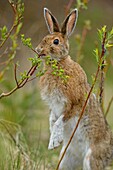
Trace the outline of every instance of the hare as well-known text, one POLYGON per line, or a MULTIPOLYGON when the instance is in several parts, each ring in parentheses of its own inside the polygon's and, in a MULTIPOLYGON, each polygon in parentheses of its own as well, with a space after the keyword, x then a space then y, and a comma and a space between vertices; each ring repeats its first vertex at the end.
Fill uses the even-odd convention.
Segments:
MULTIPOLYGON (((45 73, 40 79, 40 86, 42 99, 47 102, 51 111, 50 116, 50 132, 51 134, 48 148, 53 149, 59 146, 63 141, 63 146, 61 152, 63 152, 74 129, 78 119, 83 106, 86 99, 86 95, 90 89, 90 85, 88 84, 87 77, 84 71, 79 64, 75 62, 70 58, 69 53, 69 44, 68 40, 74 29, 76 25, 78 14, 77 9, 72 10, 70 14, 66 18, 63 23, 61 29, 60 28, 57 20, 47 8, 44 8, 44 15, 47 26, 50 34, 44 37, 36 49, 37 52, 44 62, 44 66, 47 71, 45 73), (51 60, 57 60, 57 66, 63 69, 68 78, 66 83, 63 83, 61 78, 52 74, 53 70, 52 71, 51 65, 47 65, 44 58, 48 55, 51 55, 51 60)), ((86 170, 104 170, 110 164, 113 159, 113 135, 106 120, 98 102, 94 94, 92 94, 89 99, 85 112, 76 132, 72 140, 60 165, 59 170, 77 170, 81 169, 86 170)))

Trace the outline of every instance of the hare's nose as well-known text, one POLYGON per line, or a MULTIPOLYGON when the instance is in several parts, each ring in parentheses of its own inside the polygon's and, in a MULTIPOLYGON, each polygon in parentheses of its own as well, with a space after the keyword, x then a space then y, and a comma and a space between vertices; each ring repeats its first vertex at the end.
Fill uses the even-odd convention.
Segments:
POLYGON ((43 48, 39 47, 37 47, 36 46, 35 51, 39 54, 42 52, 43 48))

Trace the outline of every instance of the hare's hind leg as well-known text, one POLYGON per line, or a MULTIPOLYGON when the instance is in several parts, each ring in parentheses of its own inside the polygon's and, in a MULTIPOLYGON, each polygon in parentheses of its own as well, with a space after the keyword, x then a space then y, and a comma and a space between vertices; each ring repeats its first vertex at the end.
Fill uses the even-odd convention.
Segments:
POLYGON ((90 147, 86 153, 83 163, 83 170, 97 170, 95 169, 91 169, 91 161, 92 153, 92 149, 91 151, 90 147))
POLYGON ((83 163, 83 170, 91 170, 91 164, 90 166, 91 162, 90 163, 91 160, 92 150, 89 148, 85 156, 83 163))
MULTIPOLYGON (((64 157, 61 162, 59 170, 82 170, 82 165, 83 159, 81 155, 78 151, 76 147, 74 147, 71 143, 67 151, 66 152, 66 153, 64 157)), ((62 154, 63 153, 66 146, 65 144, 62 148, 60 155, 61 158, 62 154)))
POLYGON ((104 166, 103 160, 104 161, 101 156, 104 154, 102 153, 100 148, 98 147, 100 146, 96 147, 93 149, 89 148, 85 156, 83 163, 83 170, 104 170, 105 167, 104 166))
POLYGON ((59 170, 81 170, 81 168, 79 164, 78 166, 78 161, 76 161, 75 157, 72 155, 68 153, 64 156, 64 157, 60 165, 59 170))

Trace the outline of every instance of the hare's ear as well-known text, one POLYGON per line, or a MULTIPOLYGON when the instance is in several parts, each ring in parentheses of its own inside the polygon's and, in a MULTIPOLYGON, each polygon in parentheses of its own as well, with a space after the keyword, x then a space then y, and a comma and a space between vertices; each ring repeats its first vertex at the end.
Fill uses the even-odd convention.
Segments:
POLYGON ((57 20, 47 8, 44 8, 44 16, 48 29, 51 35, 53 32, 60 32, 60 30, 59 25, 57 20))
POLYGON ((66 35, 68 37, 71 35, 76 25, 78 14, 78 10, 76 9, 72 10, 71 12, 66 18, 63 23, 61 30, 62 34, 66 35))

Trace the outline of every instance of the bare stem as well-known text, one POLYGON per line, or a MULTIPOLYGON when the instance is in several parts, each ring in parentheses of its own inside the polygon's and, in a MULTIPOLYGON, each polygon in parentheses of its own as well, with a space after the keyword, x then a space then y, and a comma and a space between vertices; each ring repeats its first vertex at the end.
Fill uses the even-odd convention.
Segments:
POLYGON ((15 80, 17 87, 19 87, 18 81, 17 78, 17 64, 15 64, 14 72, 15 80))
POLYGON ((85 25, 82 32, 82 35, 79 49, 76 56, 76 60, 79 64, 80 62, 80 58, 82 49, 85 41, 88 30, 85 25))
POLYGON ((102 61, 101 70, 100 86, 100 95, 99 93, 101 108, 104 113, 104 107, 103 109, 104 103, 104 88, 105 74, 104 69, 105 67, 104 63, 105 65, 105 58, 104 60, 105 50, 105 43, 107 32, 105 32, 103 36, 104 36, 103 39, 102 46, 102 50, 100 60, 102 61))
POLYGON ((0 43, 0 48, 3 46, 9 37, 16 26, 14 23, 11 28, 7 34, 7 35, 4 41, 2 41, 1 45, 0 43))
POLYGON ((100 95, 99 93, 100 98, 100 102, 102 111, 104 112, 104 86, 105 78, 105 74, 104 70, 101 70, 100 79, 100 95))
POLYGON ((18 87, 17 86, 9 92, 5 93, 4 92, 0 95, 0 99, 4 97, 10 96, 10 95, 16 91, 17 91, 18 87))

